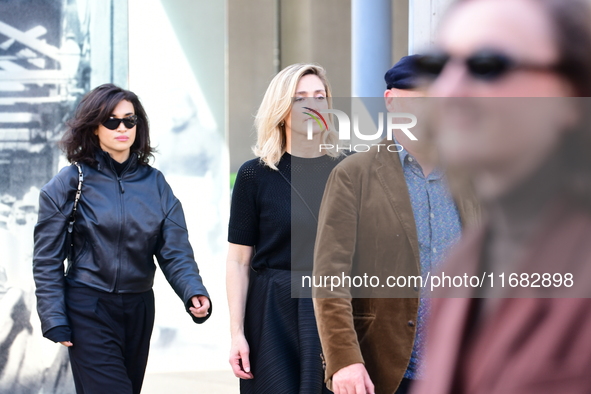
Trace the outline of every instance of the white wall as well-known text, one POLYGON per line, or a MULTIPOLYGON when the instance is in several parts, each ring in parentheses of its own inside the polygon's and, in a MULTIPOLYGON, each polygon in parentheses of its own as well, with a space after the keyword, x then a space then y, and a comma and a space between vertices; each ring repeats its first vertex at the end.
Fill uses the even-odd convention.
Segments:
POLYGON ((434 43, 438 25, 445 12, 453 0, 409 0, 409 54, 417 54, 429 49, 434 43))
POLYGON ((156 300, 156 322, 147 372, 162 372, 229 369, 228 358, 230 341, 229 334, 229 322, 225 294, 225 268, 226 240, 229 205, 229 180, 228 155, 224 137, 224 31, 225 21, 224 2, 206 2, 154 0, 129 0, 129 39, 130 89, 140 97, 150 120, 152 142, 158 149, 154 166, 163 172, 176 195, 183 204, 191 242, 206 286, 211 295, 214 311, 211 318, 202 325, 195 325, 184 309, 183 304, 167 283, 159 270, 154 287, 156 300))

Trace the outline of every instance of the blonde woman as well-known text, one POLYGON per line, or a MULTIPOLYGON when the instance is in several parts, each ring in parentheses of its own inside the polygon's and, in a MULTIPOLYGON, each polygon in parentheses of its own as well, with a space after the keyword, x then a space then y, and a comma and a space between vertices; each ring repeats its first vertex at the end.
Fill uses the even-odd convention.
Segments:
POLYGON ((291 298, 291 270, 311 270, 318 213, 326 181, 331 171, 343 156, 336 151, 320 150, 321 144, 336 145, 336 135, 318 114, 329 107, 330 89, 323 67, 309 64, 293 64, 276 75, 268 87, 255 120, 258 136, 254 152, 259 157, 243 164, 238 173, 233 193, 229 226, 229 249, 227 261, 227 291, 230 313, 232 342, 230 360, 234 373, 240 380, 241 393, 306 394, 329 393, 324 384, 321 350, 311 298, 291 298), (292 238, 292 225, 297 226, 300 236, 292 238), (311 139, 308 139, 308 123, 313 125, 311 139))

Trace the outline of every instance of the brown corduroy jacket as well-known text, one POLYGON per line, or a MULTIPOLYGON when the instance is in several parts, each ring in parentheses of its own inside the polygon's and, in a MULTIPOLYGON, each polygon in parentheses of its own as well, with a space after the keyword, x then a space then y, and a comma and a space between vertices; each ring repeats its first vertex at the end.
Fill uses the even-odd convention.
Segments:
MULTIPOLYGON (((314 277, 337 275, 359 276, 377 274, 383 284, 388 276, 405 276, 420 275, 419 248, 411 202, 398 153, 388 151, 385 146, 374 146, 370 151, 350 156, 337 165, 329 177, 320 211, 314 262, 314 277)), ((325 375, 327 386, 332 388, 332 375, 342 368, 355 363, 364 363, 378 394, 393 394, 403 377, 411 355, 414 341, 418 308, 418 289, 410 287, 403 293, 379 293, 391 290, 380 286, 374 289, 361 289, 364 298, 348 297, 333 297, 327 289, 314 290, 315 312, 326 366, 325 375), (397 298, 388 298, 395 294, 397 298)), ((480 214, 479 208, 471 192, 461 197, 454 196, 464 226, 476 221, 480 214)), ((392 141, 383 141, 386 145, 392 141)))

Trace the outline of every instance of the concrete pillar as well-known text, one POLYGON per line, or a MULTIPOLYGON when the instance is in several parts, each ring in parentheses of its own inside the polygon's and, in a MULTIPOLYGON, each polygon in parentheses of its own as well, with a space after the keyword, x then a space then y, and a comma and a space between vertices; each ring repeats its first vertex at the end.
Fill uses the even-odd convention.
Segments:
POLYGON ((320 64, 325 68, 335 97, 350 97, 351 93, 351 0, 325 0, 321 1, 307 0, 279 0, 280 8, 280 55, 282 68, 294 63, 309 62, 320 64))
POLYGON ((392 57, 392 13, 391 0, 352 0, 351 14, 352 20, 351 26, 352 46, 352 96, 357 97, 381 97, 385 88, 383 74, 391 67, 392 57))
POLYGON ((254 157, 250 148, 256 141, 256 134, 253 123, 255 115, 264 93, 270 81, 278 70, 279 66, 278 0, 227 0, 227 111, 227 127, 226 140, 229 146, 230 158, 230 172, 236 172, 242 163, 254 157))

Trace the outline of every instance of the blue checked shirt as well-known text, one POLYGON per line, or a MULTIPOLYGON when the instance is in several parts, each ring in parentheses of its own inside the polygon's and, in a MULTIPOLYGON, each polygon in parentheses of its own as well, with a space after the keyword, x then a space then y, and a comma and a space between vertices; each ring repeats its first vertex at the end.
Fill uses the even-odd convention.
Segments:
MULTIPOLYGON (((416 226, 420 257, 421 274, 424 280, 429 272, 436 269, 445 258, 445 254, 449 249, 459 238, 461 231, 461 223, 459 213, 455 203, 448 189, 441 169, 435 169, 425 178, 419 163, 406 150, 402 150, 399 155, 408 189, 416 226)), ((425 320, 429 311, 430 301, 426 298, 420 298, 415 341, 409 364, 404 377, 410 379, 421 379, 423 374, 421 362, 424 358, 425 326, 425 320)))

